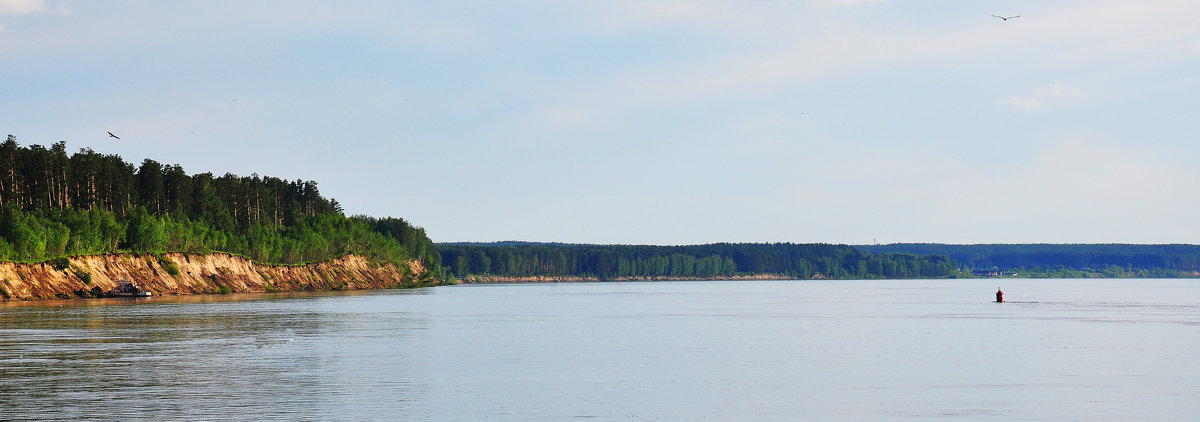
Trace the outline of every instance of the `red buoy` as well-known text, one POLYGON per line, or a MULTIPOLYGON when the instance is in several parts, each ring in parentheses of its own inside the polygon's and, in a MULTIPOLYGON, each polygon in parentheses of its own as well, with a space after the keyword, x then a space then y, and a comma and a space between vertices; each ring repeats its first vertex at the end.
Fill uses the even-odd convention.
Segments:
POLYGON ((998 303, 1004 302, 1003 296, 1003 292, 998 288, 997 292, 996 293, 996 297, 995 301, 998 303))

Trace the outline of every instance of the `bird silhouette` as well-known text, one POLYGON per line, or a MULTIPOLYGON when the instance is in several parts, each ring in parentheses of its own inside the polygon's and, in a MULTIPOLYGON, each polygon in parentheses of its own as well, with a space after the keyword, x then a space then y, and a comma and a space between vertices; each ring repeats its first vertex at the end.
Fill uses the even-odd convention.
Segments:
POLYGON ((996 15, 991 15, 991 16, 999 18, 1005 21, 1007 21, 1007 20, 1020 17, 1020 15, 1011 16, 1007 17, 996 15))
POLYGON ((112 133, 113 132, 107 132, 110 137, 114 138, 119 140, 120 138, 112 133))

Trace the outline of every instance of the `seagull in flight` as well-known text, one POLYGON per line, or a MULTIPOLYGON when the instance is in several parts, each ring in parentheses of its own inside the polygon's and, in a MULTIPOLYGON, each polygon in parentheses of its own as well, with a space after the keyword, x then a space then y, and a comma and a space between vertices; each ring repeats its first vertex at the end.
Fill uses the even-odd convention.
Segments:
POLYGON ((997 15, 991 15, 991 16, 1002 19, 1002 20, 1007 21, 1007 20, 1020 17, 1020 15, 1010 16, 1006 17, 997 15))
POLYGON ((119 140, 120 138, 112 133, 110 130, 109 132, 107 132, 110 137, 115 138, 119 140))

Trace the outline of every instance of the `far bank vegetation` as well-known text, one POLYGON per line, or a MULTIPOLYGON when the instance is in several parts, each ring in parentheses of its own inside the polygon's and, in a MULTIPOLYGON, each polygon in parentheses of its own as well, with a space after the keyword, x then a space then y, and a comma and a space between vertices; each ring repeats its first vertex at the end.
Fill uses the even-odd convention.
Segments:
POLYGON ((604 245, 578 245, 507 242, 482 244, 439 244, 438 249, 454 276, 484 275, 508 277, 553 277, 572 276, 604 280, 623 279, 732 278, 745 275, 768 274, 797 279, 825 278, 836 279, 919 278, 949 278, 961 275, 953 260, 941 255, 920 256, 913 254, 870 254, 845 245, 776 243, 770 244, 742 244, 726 243, 684 246, 604 245))

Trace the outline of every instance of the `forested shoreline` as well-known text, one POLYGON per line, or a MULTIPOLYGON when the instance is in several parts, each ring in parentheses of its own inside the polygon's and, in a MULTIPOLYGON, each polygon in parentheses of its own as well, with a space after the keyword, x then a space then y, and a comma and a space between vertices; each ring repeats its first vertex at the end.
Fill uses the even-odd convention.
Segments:
POLYGON ((418 260, 435 275, 441 270, 440 255, 423 229, 392 217, 345 216, 338 201, 321 197, 315 181, 290 181, 268 176, 201 173, 188 175, 180 165, 166 165, 147 158, 137 167, 114 154, 100 154, 86 147, 68 155, 64 141, 47 148, 40 145, 20 146, 11 134, 0 147, 0 261, 35 262, 61 257, 126 252, 187 252, 191 253, 226 252, 269 264, 295 264, 321 261, 356 254, 377 262, 401 263, 407 260, 418 260))
POLYGON ((261 263, 290 265, 318 262, 353 254, 375 262, 401 263, 418 260, 433 278, 500 279, 659 280, 689 278, 732 279, 763 275, 802 279, 950 278, 1021 270, 1025 276, 1076 277, 1200 277, 1200 246, 1103 244, 1081 245, 1023 244, 954 245, 938 244, 845 245, 776 243, 722 243, 681 246, 568 244, 519 242, 434 244, 423 229, 394 217, 346 216, 338 201, 321 196, 315 181, 287 180, 268 176, 201 173, 188 175, 180 165, 163 164, 148 158, 136 166, 113 154, 100 154, 86 147, 68 155, 65 142, 22 147, 11 134, 0 146, 0 262, 42 262, 63 257, 117 253, 229 253, 261 263))
POLYGON ((1047 277, 1200 277, 1200 246, 1183 244, 982 244, 967 245, 918 243, 898 243, 883 245, 861 245, 856 248, 871 253, 900 253, 945 255, 959 263, 964 270, 984 274, 998 272, 1021 272, 1024 276, 1047 277))
POLYGON ((521 242, 510 241, 489 243, 442 243, 437 245, 443 261, 454 277, 475 282, 515 281, 522 282, 555 281, 716 279, 734 279, 755 276, 798 279, 957 278, 1010 276, 1043 278, 1159 278, 1200 277, 1200 245, 1074 244, 995 244, 961 245, 935 244, 846 245, 778 243, 770 244, 744 244, 724 243, 684 246, 604 245, 521 242))
POLYGON ((682 246, 618 245, 577 245, 515 242, 495 243, 446 243, 437 245, 443 261, 455 277, 470 279, 474 276, 527 277, 576 277, 606 280, 679 277, 696 278, 721 278, 757 274, 770 274, 799 279, 820 278, 839 279, 912 278, 945 278, 961 276, 954 261, 944 256, 920 256, 912 254, 870 254, 845 245, 776 243, 750 244, 724 243, 682 246))

